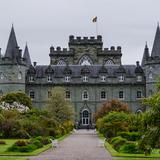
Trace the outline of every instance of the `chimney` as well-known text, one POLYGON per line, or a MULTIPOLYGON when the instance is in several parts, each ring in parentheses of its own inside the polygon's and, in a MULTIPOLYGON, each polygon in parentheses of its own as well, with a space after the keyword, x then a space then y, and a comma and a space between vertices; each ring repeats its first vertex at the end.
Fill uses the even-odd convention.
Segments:
POLYGON ((33 62, 33 63, 34 68, 37 64, 37 62, 33 62))

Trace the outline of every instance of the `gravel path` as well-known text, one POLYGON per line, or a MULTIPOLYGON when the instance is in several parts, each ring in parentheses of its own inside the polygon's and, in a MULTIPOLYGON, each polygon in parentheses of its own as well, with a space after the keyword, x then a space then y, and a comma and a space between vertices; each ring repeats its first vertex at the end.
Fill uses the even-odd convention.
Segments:
POLYGON ((74 133, 61 142, 59 144, 58 148, 52 149, 50 149, 42 153, 38 156, 33 157, 29 157, 30 160, 111 160, 112 158, 108 152, 106 151, 104 147, 100 145, 100 140, 94 130, 88 130, 90 131, 84 130, 79 130, 74 133))

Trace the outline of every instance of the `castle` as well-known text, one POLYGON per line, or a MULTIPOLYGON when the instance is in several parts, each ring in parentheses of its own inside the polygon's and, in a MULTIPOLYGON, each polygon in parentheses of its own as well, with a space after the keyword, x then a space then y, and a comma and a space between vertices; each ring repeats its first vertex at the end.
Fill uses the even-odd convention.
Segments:
POLYGON ((37 107, 44 107, 51 94, 51 90, 56 86, 63 86, 66 91, 66 98, 72 102, 76 112, 76 122, 82 127, 94 124, 93 115, 99 106, 105 101, 113 99, 118 99, 128 104, 133 112, 142 112, 142 107, 140 103, 141 98, 148 97, 153 94, 156 90, 155 86, 156 78, 160 73, 160 29, 158 25, 151 55, 150 54, 146 43, 141 64, 137 61, 135 65, 123 65, 121 61, 122 54, 120 45, 117 47, 103 48, 102 36, 98 35, 97 37, 74 37, 73 35, 69 36, 68 49, 59 47, 55 48, 51 45, 50 50, 50 65, 38 65, 35 63, 32 65, 28 48, 27 45, 22 56, 22 51, 19 47, 16 38, 13 26, 12 27, 7 46, 6 51, 3 56, 0 52, 0 94, 1 96, 6 93, 14 91, 22 91, 29 95, 33 102, 33 105, 37 107))

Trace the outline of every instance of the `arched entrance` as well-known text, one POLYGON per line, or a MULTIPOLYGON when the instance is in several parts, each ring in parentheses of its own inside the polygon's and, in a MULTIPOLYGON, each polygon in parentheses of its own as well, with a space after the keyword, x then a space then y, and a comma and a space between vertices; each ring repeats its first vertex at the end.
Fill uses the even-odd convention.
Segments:
POLYGON ((89 111, 86 109, 85 108, 82 112, 81 121, 83 126, 87 126, 90 125, 90 118, 89 111))

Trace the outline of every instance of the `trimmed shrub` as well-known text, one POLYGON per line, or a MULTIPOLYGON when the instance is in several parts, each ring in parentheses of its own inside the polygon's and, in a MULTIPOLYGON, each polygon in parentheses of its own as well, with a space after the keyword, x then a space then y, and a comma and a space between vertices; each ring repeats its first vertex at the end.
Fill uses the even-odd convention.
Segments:
POLYGON ((28 144, 30 145, 20 147, 19 146, 18 151, 23 152, 31 152, 35 150, 36 149, 38 149, 36 148, 38 147, 33 144, 28 144))
POLYGON ((5 145, 7 143, 5 141, 1 140, 0 141, 0 145, 5 145))
POLYGON ((49 144, 50 143, 50 139, 46 137, 44 137, 41 141, 42 144, 45 145, 49 144))
POLYGON ((114 149, 117 149, 115 150, 119 151, 120 147, 126 143, 127 143, 127 140, 126 139, 119 136, 117 137, 112 138, 111 143, 113 145, 114 149))
POLYGON ((124 145, 120 147, 119 151, 123 153, 128 153, 139 154, 144 152, 140 150, 138 146, 134 143, 127 143, 129 144, 124 144, 124 145))
POLYGON ((23 146, 26 146, 28 143, 27 142, 23 140, 18 140, 20 141, 16 141, 15 144, 17 146, 21 146, 19 147, 23 146))
POLYGON ((33 142, 33 146, 34 145, 38 148, 44 147, 43 146, 43 144, 38 140, 34 140, 33 142))
POLYGON ((117 135, 122 137, 128 140, 129 141, 136 141, 140 139, 141 137, 140 133, 138 132, 120 132, 118 133, 117 134, 117 135))

